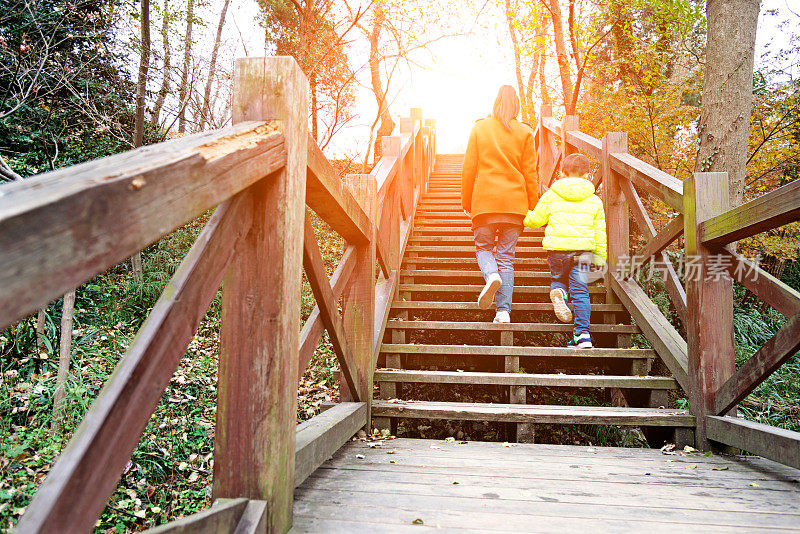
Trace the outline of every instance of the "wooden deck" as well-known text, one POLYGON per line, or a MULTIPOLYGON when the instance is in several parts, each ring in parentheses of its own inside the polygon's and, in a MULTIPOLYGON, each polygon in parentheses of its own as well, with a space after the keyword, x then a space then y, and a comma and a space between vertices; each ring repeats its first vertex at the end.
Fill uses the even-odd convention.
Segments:
POLYGON ((596 533, 605 532, 800 532, 800 471, 758 457, 706 456, 696 452, 667 455, 658 450, 527 444, 511 444, 479 442, 449 443, 439 440, 401 439, 385 441, 376 449, 363 442, 349 442, 295 490, 293 532, 399 532, 435 529, 445 532, 574 532, 592 527, 596 533))

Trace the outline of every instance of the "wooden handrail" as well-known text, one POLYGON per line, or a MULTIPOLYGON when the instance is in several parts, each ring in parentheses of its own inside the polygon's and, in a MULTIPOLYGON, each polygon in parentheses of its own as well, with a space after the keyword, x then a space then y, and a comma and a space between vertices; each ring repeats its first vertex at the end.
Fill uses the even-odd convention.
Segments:
POLYGON ((651 194, 679 212, 683 212, 683 185, 680 180, 628 153, 614 153, 609 155, 612 170, 619 173, 637 186, 651 194))
POLYGON ((706 244, 716 246, 723 246, 729 243, 740 240, 800 219, 800 180, 796 180, 790 183, 756 198, 746 203, 722 213, 700 223, 699 228, 699 237, 706 244))
POLYGON ((176 139, 4 185, 0 191, 0 285, 3 289, 3 304, 0 308, 0 329, 5 327, 123 260, 213 207, 283 167, 286 159, 283 135, 273 125, 262 122, 245 122, 225 129, 176 139))

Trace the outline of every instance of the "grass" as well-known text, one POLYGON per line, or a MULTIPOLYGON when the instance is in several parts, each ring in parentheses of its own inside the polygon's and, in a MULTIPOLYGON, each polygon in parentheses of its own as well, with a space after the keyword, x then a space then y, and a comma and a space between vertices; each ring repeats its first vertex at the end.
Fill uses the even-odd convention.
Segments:
MULTIPOLYGON (((210 215, 205 214, 146 249, 142 254, 144 277, 140 283, 134 280, 127 264, 120 265, 77 288, 70 372, 61 416, 62 430, 53 434, 51 427, 57 359, 62 304, 60 299, 46 308, 46 346, 41 353, 36 349, 35 317, 29 317, 0 333, 0 473, 0 532, 12 530, 45 476, 130 344, 147 315, 210 215)), ((209 507, 212 478, 221 292, 218 292, 155 410, 115 490, 96 525, 96 532, 132 532, 157 525, 209 507)), ((298 396, 297 421, 313 417, 322 403, 339 397, 333 374, 338 365, 327 337, 323 337, 312 361, 301 380, 298 396)), ((343 252, 344 244, 320 219, 312 216, 328 274, 332 273, 343 252)), ((307 318, 315 304, 309 284, 303 279, 301 319, 307 318)))

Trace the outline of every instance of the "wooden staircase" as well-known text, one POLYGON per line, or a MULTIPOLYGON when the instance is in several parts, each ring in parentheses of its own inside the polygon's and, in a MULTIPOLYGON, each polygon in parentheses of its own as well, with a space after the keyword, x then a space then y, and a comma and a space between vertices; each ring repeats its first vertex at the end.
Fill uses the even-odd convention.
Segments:
POLYGON ((565 348, 573 326, 556 321, 549 299, 549 270, 542 244, 543 231, 526 229, 516 248, 514 301, 511 324, 493 324, 494 310, 480 310, 475 300, 484 282, 477 265, 470 221, 460 208, 461 155, 439 155, 427 189, 421 197, 400 273, 399 298, 393 303, 374 379, 380 386, 380 397, 372 405, 373 426, 397 431, 398 419, 429 419, 517 423, 505 427, 506 437, 520 441, 534 441, 534 424, 565 424, 620 425, 642 427, 651 442, 660 445, 664 440, 690 442, 695 419, 685 410, 669 409, 669 391, 680 388, 675 378, 649 375, 656 352, 632 345, 632 335, 640 333, 623 306, 613 300, 601 285, 591 284, 593 350, 565 348), (611 391, 598 396, 607 406, 565 404, 574 392, 598 391, 603 389, 611 391), (470 386, 494 386, 499 402, 486 403, 462 402, 470 396, 470 386), (436 390, 424 389, 435 383, 436 390))

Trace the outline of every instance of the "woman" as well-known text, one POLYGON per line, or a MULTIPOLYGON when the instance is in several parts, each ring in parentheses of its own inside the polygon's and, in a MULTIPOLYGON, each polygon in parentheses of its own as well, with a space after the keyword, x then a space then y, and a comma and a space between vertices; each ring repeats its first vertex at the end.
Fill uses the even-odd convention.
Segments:
POLYGON ((516 243, 523 229, 523 220, 528 211, 534 208, 538 200, 538 180, 535 167, 534 138, 531 127, 516 120, 520 108, 519 99, 513 86, 503 85, 498 92, 491 116, 477 121, 471 132, 462 168, 462 205, 467 216, 471 217, 478 263, 486 283, 478 299, 480 309, 489 309, 497 294, 495 323, 510 323, 510 308, 514 283, 513 263, 516 243), (492 251, 497 237, 496 253, 492 251))

